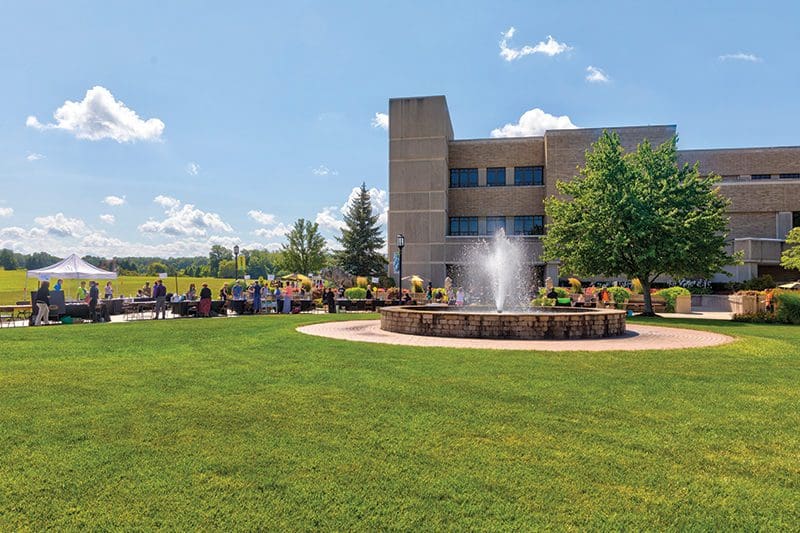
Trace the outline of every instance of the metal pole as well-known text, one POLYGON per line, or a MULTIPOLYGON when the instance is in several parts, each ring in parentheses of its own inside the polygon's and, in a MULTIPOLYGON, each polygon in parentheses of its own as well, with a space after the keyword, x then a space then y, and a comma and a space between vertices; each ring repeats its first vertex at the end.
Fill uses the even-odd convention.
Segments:
POLYGON ((235 275, 234 279, 237 280, 238 278, 238 254, 239 253, 235 254, 235 275))
POLYGON ((403 281, 402 272, 402 263, 403 265, 402 258, 403 248, 399 246, 399 281, 398 285, 399 287, 400 297, 402 300, 402 279, 403 281))

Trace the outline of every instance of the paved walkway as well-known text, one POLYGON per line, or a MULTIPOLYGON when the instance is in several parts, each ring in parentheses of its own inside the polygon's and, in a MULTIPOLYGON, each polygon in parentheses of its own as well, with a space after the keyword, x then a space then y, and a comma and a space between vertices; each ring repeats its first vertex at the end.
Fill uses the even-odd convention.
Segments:
POLYGON ((559 340, 507 340, 431 337, 402 334, 380 330, 380 320, 355 320, 357 321, 329 322, 299 327, 298 331, 306 334, 343 340, 411 346, 515 350, 567 351, 622 351, 674 349, 713 346, 732 342, 735 338, 711 332, 636 324, 627 324, 627 334, 621 337, 597 339, 559 340))

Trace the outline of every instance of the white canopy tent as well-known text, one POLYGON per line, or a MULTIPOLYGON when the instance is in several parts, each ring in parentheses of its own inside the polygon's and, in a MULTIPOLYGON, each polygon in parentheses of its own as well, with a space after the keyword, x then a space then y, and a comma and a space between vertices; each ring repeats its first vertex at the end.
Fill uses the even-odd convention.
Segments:
POLYGON ((65 279, 117 279, 117 273, 104 270, 94 266, 84 261, 76 254, 72 254, 59 262, 40 269, 28 270, 26 278, 34 277, 41 281, 60 278, 65 279))

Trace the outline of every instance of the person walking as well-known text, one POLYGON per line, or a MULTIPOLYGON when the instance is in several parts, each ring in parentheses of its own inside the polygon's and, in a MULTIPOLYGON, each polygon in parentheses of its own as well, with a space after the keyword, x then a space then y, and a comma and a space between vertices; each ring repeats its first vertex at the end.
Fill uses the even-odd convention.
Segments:
POLYGON ((34 320, 34 326, 42 325, 42 321, 46 324, 49 323, 49 307, 50 303, 49 296, 49 281, 43 281, 38 289, 34 300, 38 310, 37 314, 34 320))

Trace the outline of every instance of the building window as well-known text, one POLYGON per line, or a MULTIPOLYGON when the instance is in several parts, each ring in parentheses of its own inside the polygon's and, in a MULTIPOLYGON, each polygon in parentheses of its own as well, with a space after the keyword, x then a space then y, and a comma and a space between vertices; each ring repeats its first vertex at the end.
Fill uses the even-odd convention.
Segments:
POLYGON ((769 174, 755 174, 751 175, 751 180, 767 180, 771 179, 771 175, 769 174))
POLYGON ((796 228, 800 227, 800 211, 797 211, 792 213, 792 228, 796 228))
POLYGON ((471 168, 467 169, 450 169, 450 188, 467 187, 478 187, 478 172, 477 168, 471 168))
POLYGON ((543 216, 539 215, 540 216, 518 216, 514 217, 514 235, 544 235, 544 227, 543 216))
POLYGON ((493 235, 501 228, 505 230, 506 226, 506 218, 503 216, 491 216, 486 218, 486 235, 493 235))
POLYGON ((536 167, 515 167, 514 184, 518 186, 523 185, 543 185, 543 167, 538 166, 536 167))
POLYGON ((779 175, 780 180, 781 179, 800 179, 800 173, 784 173, 779 175))
POLYGON ((450 217, 450 236, 461 236, 478 235, 478 217, 450 217))
POLYGON ((487 168, 487 186, 506 186, 506 175, 504 167, 499 167, 497 168, 487 168))

